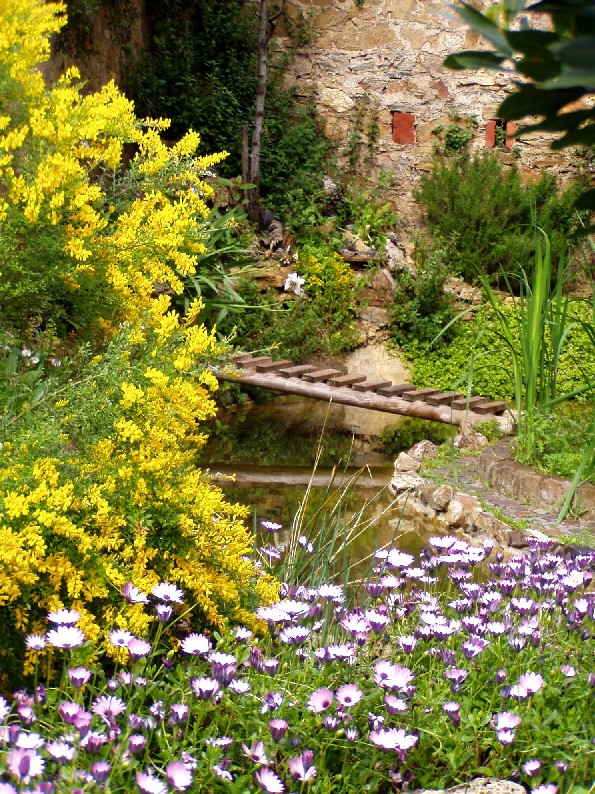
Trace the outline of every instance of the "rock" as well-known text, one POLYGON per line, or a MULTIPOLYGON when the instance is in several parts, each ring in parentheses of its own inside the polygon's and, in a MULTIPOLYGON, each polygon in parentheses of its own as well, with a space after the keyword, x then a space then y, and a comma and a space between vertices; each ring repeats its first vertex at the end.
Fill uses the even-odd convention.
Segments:
POLYGON ((435 485, 429 484, 422 487, 419 496, 428 506, 437 511, 443 512, 447 511, 449 505, 454 495, 454 489, 449 485, 435 485))
POLYGON ((396 495, 408 491, 412 491, 424 484, 425 480, 415 472, 410 471, 408 472, 404 472, 396 473, 389 484, 389 490, 396 495))
POLYGON ((523 549, 528 547, 527 534, 524 532, 514 530, 509 533, 508 540, 508 545, 512 547, 512 548, 523 549))
POLYGON ((408 455, 421 461, 426 457, 435 458, 437 453, 437 446, 432 442, 428 440, 422 440, 413 446, 408 453, 408 455))
POLYGON ((478 451, 484 448, 489 443, 485 436, 478 432, 472 431, 466 434, 457 434, 454 439, 454 446, 458 449, 463 449, 471 451, 478 451))
POLYGON ((386 328, 390 323, 387 310, 381 307, 370 306, 361 310, 358 315, 360 319, 374 325, 379 328, 386 328))
POLYGON ((404 452, 401 452, 398 456, 395 462, 395 473, 404 472, 417 472, 421 466, 421 460, 415 458, 404 452))
POLYGON ((481 506, 479 500, 475 497, 465 493, 457 492, 449 504, 446 513, 445 518, 448 523, 453 526, 470 526, 474 524, 477 517, 481 511, 481 506))
POLYGON ((507 542, 508 537, 510 530, 510 526, 494 515, 488 512, 482 512, 477 515, 474 523, 474 527, 477 531, 484 532, 489 536, 501 542, 507 542))
POLYGON ((386 265, 390 273, 408 271, 411 275, 415 275, 416 271, 413 263, 407 258, 405 250, 400 244, 388 239, 386 243, 385 253, 386 259, 386 265))
POLYGON ((478 778, 473 781, 444 790, 422 790, 415 793, 418 794, 525 794, 525 789, 522 785, 510 781, 500 780, 493 778, 478 778))

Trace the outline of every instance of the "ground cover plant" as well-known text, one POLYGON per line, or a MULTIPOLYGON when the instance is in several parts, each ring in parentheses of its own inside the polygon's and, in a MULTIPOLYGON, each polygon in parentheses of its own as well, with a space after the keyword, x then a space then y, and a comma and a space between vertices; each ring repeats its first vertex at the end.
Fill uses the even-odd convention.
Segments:
MULTIPOLYGON (((266 628, 256 634, 241 626, 226 635, 189 631, 184 623, 192 604, 178 586, 160 581, 148 594, 126 582, 121 603, 160 617, 144 639, 107 622, 105 632, 118 660, 103 657, 78 626, 80 616, 74 609, 53 610, 44 629, 25 641, 43 657, 52 656, 60 677, 48 682, 40 674, 11 701, 0 699, 1 736, 0 767, 3 794, 27 791, 109 790, 164 794, 169 791, 370 792, 427 786, 441 787, 485 774, 517 780, 539 794, 588 791, 595 774, 593 699, 595 651, 592 633, 595 602, 592 585, 595 556, 592 552, 564 556, 552 550, 550 541, 531 540, 528 554, 505 558, 486 543, 474 547, 454 536, 436 536, 417 559, 394 548, 377 551, 375 572, 357 588, 346 589, 327 581, 315 586, 286 582, 279 601, 256 612, 266 628)), ((316 553, 307 537, 296 538, 303 557, 316 553)), ((282 553, 265 546, 263 561, 282 553)), ((272 534, 282 527, 264 522, 272 534)))

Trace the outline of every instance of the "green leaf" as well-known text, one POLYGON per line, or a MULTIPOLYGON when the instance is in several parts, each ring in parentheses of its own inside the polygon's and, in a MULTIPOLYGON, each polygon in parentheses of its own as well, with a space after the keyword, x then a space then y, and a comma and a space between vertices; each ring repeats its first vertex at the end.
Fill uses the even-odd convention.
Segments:
POLYGON ((579 196, 579 197, 575 203, 575 207, 580 210, 595 210, 595 188, 591 188, 579 196))
POLYGON ((489 19, 470 5, 464 4, 460 7, 456 6, 456 10, 459 15, 474 31, 494 45, 501 53, 509 56, 513 54, 505 35, 496 24, 489 19))
POLYGON ((556 115, 557 111, 569 103, 575 101, 583 95, 583 91, 579 88, 563 90, 543 90, 530 85, 520 84, 519 90, 505 99, 498 111, 502 118, 510 120, 520 119, 528 115, 549 116, 556 115))
POLYGON ((501 64, 507 59, 492 52, 470 51, 461 51, 461 52, 449 55, 444 61, 444 65, 455 70, 483 68, 488 69, 502 69, 501 64))

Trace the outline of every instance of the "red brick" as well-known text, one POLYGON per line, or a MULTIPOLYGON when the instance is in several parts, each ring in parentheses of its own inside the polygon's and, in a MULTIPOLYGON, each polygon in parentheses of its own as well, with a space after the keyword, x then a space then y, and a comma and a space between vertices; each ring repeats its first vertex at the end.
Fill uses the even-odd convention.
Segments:
POLYGON ((496 144, 496 120, 491 120, 486 123, 485 134, 485 142, 486 148, 494 148, 496 144))
POLYGON ((394 143, 405 145, 410 145, 415 143, 415 117, 413 113, 399 112, 396 111, 392 113, 392 138, 394 143))
POLYGON ((505 130, 506 132, 506 137, 505 144, 506 148, 511 149, 515 144, 515 140, 514 136, 517 130, 518 125, 514 122, 507 122, 505 130))

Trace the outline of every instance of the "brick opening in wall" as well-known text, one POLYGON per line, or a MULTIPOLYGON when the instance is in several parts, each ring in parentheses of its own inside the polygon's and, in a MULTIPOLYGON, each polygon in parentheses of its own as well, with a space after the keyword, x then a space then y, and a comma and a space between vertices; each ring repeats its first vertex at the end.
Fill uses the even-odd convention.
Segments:
POLYGON ((517 128, 516 123, 499 119, 494 119, 486 123, 485 138, 485 142, 486 148, 502 148, 511 149, 514 144, 514 138, 517 128))
POLYGON ((392 125, 392 139, 394 143, 402 145, 411 145, 415 143, 415 115, 411 113, 396 111, 391 111, 392 125))

